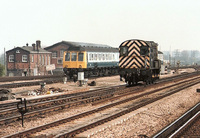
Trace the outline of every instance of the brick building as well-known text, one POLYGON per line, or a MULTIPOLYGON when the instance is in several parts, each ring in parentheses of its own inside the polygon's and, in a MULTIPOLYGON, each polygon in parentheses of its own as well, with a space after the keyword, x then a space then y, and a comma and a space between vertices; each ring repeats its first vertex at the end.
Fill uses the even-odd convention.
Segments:
POLYGON ((51 60, 52 64, 55 64, 55 68, 56 68, 54 71, 54 73, 61 73, 63 70, 63 57, 64 51, 65 51, 71 46, 73 46, 72 42, 62 41, 60 42, 59 42, 55 44, 51 45, 53 46, 45 47, 44 49, 52 53, 52 58, 51 60))
POLYGON ((38 41, 36 41, 36 44, 32 44, 32 46, 28 46, 28 44, 25 46, 21 47, 17 47, 6 52, 7 70, 7 76, 14 76, 37 75, 44 75, 48 73, 46 69, 46 66, 51 64, 51 52, 45 50, 41 48, 41 43, 38 39, 38 41))

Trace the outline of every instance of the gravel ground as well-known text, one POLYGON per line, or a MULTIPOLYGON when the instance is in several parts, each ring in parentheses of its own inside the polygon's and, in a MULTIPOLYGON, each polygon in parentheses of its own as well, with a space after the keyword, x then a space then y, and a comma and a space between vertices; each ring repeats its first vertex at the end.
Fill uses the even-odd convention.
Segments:
MULTIPOLYGON (((151 136, 158 131, 167 125, 172 122, 197 103, 200 102, 200 94, 196 92, 196 88, 200 88, 200 84, 195 86, 187 89, 171 96, 158 101, 121 117, 109 122, 102 125, 94 128, 79 135, 79 136, 103 138, 107 137, 109 138, 124 137, 138 137, 141 135, 151 136)), ((39 125, 45 124, 53 120, 57 120, 63 118, 94 108, 94 106, 89 105, 78 108, 72 108, 61 111, 58 113, 50 113, 44 117, 38 118, 35 121, 35 118, 27 120, 25 120, 25 128, 21 127, 21 122, 17 122, 2 126, 1 125, 0 137, 22 131, 29 128, 35 127, 39 125)), ((83 87, 79 87, 77 84, 71 82, 67 82, 67 84, 58 83, 56 84, 46 85, 46 88, 51 87, 55 87, 64 89, 66 91, 60 94, 67 93, 71 93, 82 90, 98 88, 99 87, 104 87, 108 86, 124 84, 124 82, 119 82, 119 76, 115 76, 113 77, 107 77, 101 78, 94 80, 97 82, 97 86, 90 86, 84 85, 83 87)), ((27 90, 31 90, 41 88, 38 86, 33 86, 31 87, 25 87, 13 89, 13 92, 17 92, 27 90)), ((35 95, 31 97, 36 97, 35 95)))
POLYGON ((150 137, 163 128, 174 121, 188 110, 195 105, 200 102, 200 94, 196 92, 196 88, 200 88, 200 85, 196 85, 192 87, 175 94, 146 106, 130 113, 105 124, 78 135, 81 136, 95 138, 124 138, 131 137, 135 138, 143 136, 147 136, 150 137))

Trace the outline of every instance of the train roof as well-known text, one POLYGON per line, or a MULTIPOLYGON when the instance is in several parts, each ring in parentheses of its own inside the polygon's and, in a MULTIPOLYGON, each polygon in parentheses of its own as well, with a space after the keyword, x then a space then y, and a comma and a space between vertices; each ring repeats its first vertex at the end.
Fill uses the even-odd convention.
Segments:
POLYGON ((100 44, 89 43, 81 42, 64 41, 62 41, 60 42, 59 42, 51 46, 44 48, 46 50, 50 49, 59 45, 62 45, 67 47, 67 50, 80 50, 84 51, 99 52, 118 52, 118 48, 114 48, 108 45, 100 44))
POLYGON ((71 42, 67 41, 69 42, 64 41, 70 45, 72 46, 68 48, 68 51, 81 51, 96 52, 118 52, 118 48, 114 48, 110 46, 101 44, 86 43, 80 42, 71 42))
POLYGON ((131 40, 127 40, 123 42, 122 43, 120 46, 124 43, 128 41, 139 41, 137 42, 141 41, 145 42, 149 45, 147 46, 153 47, 157 47, 158 45, 158 43, 156 43, 153 41, 148 41, 137 39, 129 39, 131 40))

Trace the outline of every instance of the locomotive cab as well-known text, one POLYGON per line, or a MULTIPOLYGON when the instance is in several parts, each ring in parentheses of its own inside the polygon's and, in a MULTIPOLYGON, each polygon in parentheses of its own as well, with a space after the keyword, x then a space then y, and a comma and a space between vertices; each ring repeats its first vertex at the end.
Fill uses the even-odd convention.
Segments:
POLYGON ((86 53, 84 52, 71 51, 67 51, 65 52, 64 53, 64 57, 63 62, 64 60, 63 67, 66 68, 85 68, 87 67, 86 60, 86 53))
POLYGON ((70 78, 73 76, 71 72, 77 71, 76 72, 82 71, 82 69, 87 68, 86 53, 85 51, 66 51, 64 52, 63 61, 63 69, 65 73, 66 74, 70 76, 70 78))
POLYGON ((125 79, 125 82, 129 85, 137 84, 140 81, 146 82, 147 84, 151 83, 157 79, 159 78, 160 68, 160 60, 158 60, 158 52, 157 48, 158 44, 152 41, 146 41, 142 40, 132 39, 133 40, 128 40, 123 42, 120 46, 119 49, 120 57, 119 64, 119 68, 120 80, 125 79))

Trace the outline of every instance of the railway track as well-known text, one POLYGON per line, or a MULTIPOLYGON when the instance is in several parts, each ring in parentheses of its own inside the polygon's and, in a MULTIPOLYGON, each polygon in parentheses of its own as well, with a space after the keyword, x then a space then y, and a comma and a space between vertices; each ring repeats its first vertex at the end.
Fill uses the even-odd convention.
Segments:
POLYGON ((17 81, 32 80, 42 79, 55 78, 64 77, 64 75, 44 75, 40 76, 23 76, 9 77, 0 77, 0 82, 8 82, 17 81))
MULTIPOLYGON (((66 77, 63 75, 64 76, 58 75, 56 76, 32 76, 26 77, 28 78, 22 77, 20 80, 20 77, 13 77, 17 80, 15 80, 11 77, 12 79, 9 81, 9 79, 5 79, 5 81, 2 79, 0 79, 3 82, 9 82, 7 81, 11 82, 12 83, 0 84, 0 88, 14 88, 27 86, 31 86, 40 85, 40 84, 45 82, 46 84, 50 84, 54 83, 63 82, 63 77, 66 77), (22 82, 20 82, 14 83, 10 81, 30 80, 35 80, 38 79, 42 79, 38 81, 22 82)), ((99 78, 98 76, 92 76, 88 79, 94 79, 99 78)), ((73 79, 69 79, 66 81, 71 82, 73 81, 73 79)), ((113 76, 111 75, 106 75, 109 76, 113 76)))
POLYGON ((46 80, 38 81, 24 82, 14 83, 0 84, 0 88, 14 88, 28 86, 32 86, 39 85, 45 82, 46 84, 50 84, 54 83, 63 82, 63 78, 53 78, 46 80))
POLYGON ((60 120, 41 126, 18 133, 8 136, 5 137, 22 137, 30 135, 31 133, 35 133, 45 129, 51 128, 51 127, 60 125, 61 124, 87 116, 113 107, 125 103, 129 102, 133 100, 147 96, 149 97, 147 97, 135 102, 130 105, 120 109, 120 110, 115 111, 115 113, 107 113, 109 114, 104 116, 104 117, 96 119, 94 118, 92 122, 91 123, 88 119, 88 122, 84 124, 79 124, 78 127, 72 126, 71 126, 67 129, 65 133, 55 135, 55 137, 72 137, 81 132, 101 124, 106 122, 123 115, 139 108, 146 105, 156 101, 173 94, 188 87, 192 86, 198 83, 199 83, 199 78, 194 79, 189 81, 188 80, 185 82, 169 90, 162 92, 158 93, 159 89, 148 92, 135 96, 124 99, 110 104, 105 105, 95 109, 82 113, 76 115, 60 120), (159 94, 154 94, 157 93, 159 94), (151 96, 148 95, 153 95, 151 96), (74 129, 69 129, 72 128, 74 129))
POLYGON ((200 103, 199 103, 196 105, 184 114, 183 115, 168 126, 166 127, 158 133, 152 137, 155 137, 153 138, 166 137, 176 138, 183 137, 200 137, 200 133, 199 129, 200 125, 200 103))
MULTIPOLYGON (((57 110, 61 110, 65 108, 69 108, 75 106, 88 103, 113 96, 117 90, 125 89, 123 88, 126 86, 116 86, 112 87, 101 89, 92 90, 84 92, 82 92, 71 94, 67 94, 56 96, 52 96, 27 100, 27 106, 26 106, 29 112, 26 115, 25 113, 25 118, 29 118, 40 114, 44 114, 48 112, 57 110)), ((17 107, 17 103, 19 102, 16 102, 12 104, 10 103, 8 106, 10 107, 6 107, 6 104, 2 104, 0 109, 0 124, 6 124, 17 120, 21 117, 19 113, 17 107)))
MULTIPOLYGON (((100 90, 94 90, 85 92, 81 92, 72 94, 67 94, 54 96, 50 96, 41 98, 28 99, 27 102, 27 108, 30 112, 24 116, 27 118, 43 113, 44 114, 51 111, 60 110, 64 108, 69 108, 69 107, 81 105, 81 104, 92 103, 92 105, 96 105, 107 101, 112 101, 120 98, 126 96, 130 95, 134 93, 139 93, 145 90, 145 89, 149 89, 151 86, 147 88, 143 86, 139 87, 129 87, 122 91, 125 87, 126 86, 117 86, 113 87, 107 88, 100 90), (58 105, 60 106, 55 106, 58 105)), ((20 117, 17 107, 17 102, 18 101, 6 104, 0 104, 0 110, 1 108, 0 115, 0 124, 3 124, 12 122, 18 120, 20 117)), ((182 82, 175 84, 165 87, 158 89, 160 90, 175 86, 183 83, 185 82, 182 82)), ((156 85, 162 85, 162 83, 160 83, 156 85)), ((151 87, 155 87, 154 85, 151 87)))

